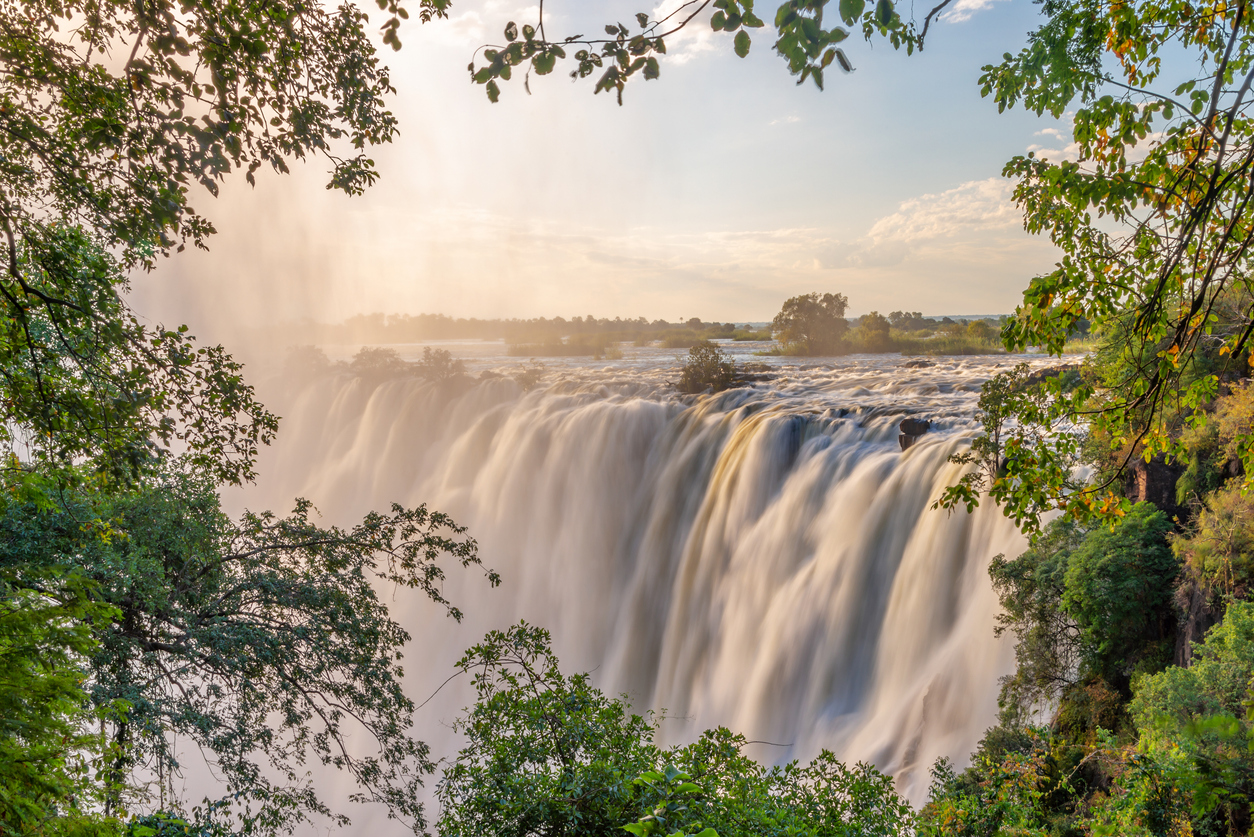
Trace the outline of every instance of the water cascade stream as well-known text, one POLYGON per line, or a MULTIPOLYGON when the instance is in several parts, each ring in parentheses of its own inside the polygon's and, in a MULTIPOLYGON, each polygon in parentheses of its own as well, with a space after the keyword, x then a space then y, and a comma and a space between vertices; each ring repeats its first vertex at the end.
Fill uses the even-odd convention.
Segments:
MULTIPOLYGON (((273 384, 269 402, 286 417, 278 445, 264 455, 259 485, 227 498, 229 505, 286 509, 296 495, 310 498, 330 522, 342 523, 394 501, 446 510, 478 539, 484 563, 503 574, 503 586, 492 591, 479 574, 451 569, 446 593, 467 615, 459 626, 430 604, 397 593, 390 601, 416 641, 405 662, 411 695, 422 701, 452 672, 452 662, 486 630, 523 619, 550 629, 566 669, 593 671, 595 684, 644 708, 666 709, 666 741, 686 741, 720 723, 762 742, 751 753, 768 762, 810 758, 826 747, 847 761, 867 760, 890 772, 916 803, 925 797, 930 764, 945 755, 962 764, 996 714, 997 679, 1011 667, 1012 648, 992 635, 997 604, 985 570, 992 555, 1022 551, 1022 536, 992 508, 951 515, 928 507, 960 472, 946 458, 971 438, 978 387, 1006 359, 943 359, 930 368, 910 369, 897 357, 852 358, 811 366, 778 362, 751 386, 711 396, 678 396, 664 381, 675 374, 673 357, 550 369, 541 385, 528 393, 504 375, 456 387, 409 379, 372 383, 342 374, 273 384), (896 428, 906 414, 933 419, 931 430, 903 453, 896 428)), ((439 756, 456 752, 449 722, 471 698, 455 680, 418 713, 419 733, 439 756)))

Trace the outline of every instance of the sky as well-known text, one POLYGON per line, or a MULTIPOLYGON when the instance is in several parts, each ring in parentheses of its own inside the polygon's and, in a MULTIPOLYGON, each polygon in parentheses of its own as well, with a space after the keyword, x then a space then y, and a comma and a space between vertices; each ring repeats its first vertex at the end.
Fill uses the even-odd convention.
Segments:
MULTIPOLYGON (((476 46, 497 41, 505 23, 535 21, 538 8, 504 0, 454 0, 449 18, 402 29, 403 50, 385 54, 397 92, 389 104, 401 123, 398 139, 373 151, 382 179, 361 198, 325 189, 326 168, 318 161, 295 165, 291 176, 259 175, 256 188, 231 177, 216 200, 205 193, 191 202, 219 228, 208 252, 181 253, 134 281, 135 308, 150 319, 221 330, 223 322, 249 328, 304 318, 334 322, 357 313, 442 313, 459 317, 615 316, 726 321, 768 321, 789 296, 812 291, 844 293, 852 315, 903 310, 935 314, 1010 313, 1030 278, 1051 268, 1058 255, 1047 240, 1026 234, 1001 170, 1008 159, 1032 149, 1053 159, 1068 153, 1069 125, 1015 110, 1003 114, 979 93, 980 67, 1020 48, 1039 19, 1039 7, 1025 0, 959 0, 929 33, 925 51, 908 57, 883 41, 846 40, 853 73, 829 72, 825 91, 796 83, 772 48, 772 29, 757 30, 748 58, 736 58, 729 37, 698 21, 669 41, 660 80, 628 84, 623 105, 560 72, 531 80, 529 96, 517 74, 493 106, 465 69, 476 46)), ((550 36, 601 31, 606 21, 634 21, 634 12, 668 10, 619 0, 548 0, 545 25, 550 36)), ((899 13, 922 17, 933 3, 899 0, 899 13)))

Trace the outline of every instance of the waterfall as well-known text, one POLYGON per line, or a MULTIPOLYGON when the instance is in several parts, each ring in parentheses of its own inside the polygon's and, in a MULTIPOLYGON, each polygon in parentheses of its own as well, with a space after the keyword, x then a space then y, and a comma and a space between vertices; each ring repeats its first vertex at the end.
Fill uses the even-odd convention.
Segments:
MULTIPOLYGON (((661 369, 620 364, 614 368, 565 367, 529 393, 504 376, 453 386, 406 379, 374 384, 341 374, 284 383, 270 399, 285 418, 279 441, 262 459, 259 485, 227 498, 233 506, 287 508, 296 495, 310 498, 329 522, 342 523, 394 501, 448 511, 477 538, 484 563, 502 573, 503 585, 492 591, 478 574, 451 571, 445 592, 467 615, 459 626, 427 602, 388 592, 394 612, 416 639, 405 661, 410 695, 423 702, 453 670, 452 662, 485 631, 523 619, 549 629, 566 671, 585 670, 609 694, 625 694, 638 709, 665 710, 664 743, 692 740, 705 728, 722 724, 756 741, 751 754, 769 762, 810 758, 827 748, 846 761, 866 760, 897 776, 899 786, 916 804, 926 796, 929 767, 940 756, 962 765, 996 715, 997 678, 1012 669, 1012 645, 992 635, 998 604, 985 571, 991 556, 1022 552, 1024 538, 993 508, 950 514, 929 506, 962 471, 947 458, 970 441, 979 384, 996 370, 991 359, 948 360, 928 369, 902 369, 900 359, 852 359, 824 366, 774 366, 768 380, 713 396, 679 396, 665 386, 661 369), (906 412, 933 419, 933 429, 904 453, 897 442, 897 424, 906 412)), ((419 711, 418 730, 436 755, 452 755, 458 746, 447 726, 472 695, 456 680, 419 711)))

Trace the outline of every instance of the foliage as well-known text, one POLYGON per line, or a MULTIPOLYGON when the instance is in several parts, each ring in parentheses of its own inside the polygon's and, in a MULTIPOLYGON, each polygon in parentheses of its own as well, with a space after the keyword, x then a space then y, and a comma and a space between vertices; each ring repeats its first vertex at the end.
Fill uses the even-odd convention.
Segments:
MULTIPOLYGON (((546 75, 554 71, 559 60, 574 60, 571 78, 580 79, 597 74, 593 93, 614 90, 621 106, 624 87, 632 77, 654 80, 660 76, 660 58, 666 54, 666 39, 694 22, 704 11, 713 9, 709 22, 712 29, 732 35, 733 50, 740 58, 748 55, 753 41, 749 31, 767 26, 754 12, 754 0, 687 0, 660 19, 645 11, 635 14, 636 31, 619 22, 605 25, 605 39, 575 35, 551 42, 546 36, 542 6, 535 25, 510 22, 503 28, 505 43, 481 47, 468 67, 473 83, 484 85, 490 101, 497 102, 500 94, 499 80, 510 81, 514 68, 525 67, 527 92, 531 73, 546 75)), ((774 15, 775 49, 801 84, 810 78, 822 90, 826 71, 834 62, 844 72, 852 72, 853 66, 840 44, 853 32, 861 32, 868 41, 877 33, 887 38, 894 48, 921 49, 929 22, 950 2, 943 0, 925 19, 921 31, 901 19, 890 0, 870 4, 863 0, 841 0, 835 9, 843 26, 823 27, 829 0, 789 0, 779 5, 774 15)))
POLYGON ((888 318, 891 328, 902 332, 923 331, 931 331, 934 326, 933 322, 924 318, 921 312, 910 312, 894 311, 889 314, 888 318))
POLYGON ((889 320, 874 310, 860 318, 855 337, 862 350, 869 352, 884 352, 890 347, 890 329, 889 320))
POLYGON ((1165 539, 1172 526, 1166 515, 1148 503, 1139 503, 1113 527, 1100 526, 1090 532, 1068 560, 1062 606, 1076 621, 1086 668, 1114 683, 1138 670, 1156 670, 1167 663, 1175 626, 1173 594, 1180 567, 1165 539))
POLYGON ((649 837, 654 834, 663 837, 719 837, 713 828, 702 827, 700 823, 688 824, 690 817, 690 800, 702 794, 702 789, 691 781, 691 777, 669 764, 664 771, 648 770, 633 781, 657 798, 657 803, 637 821, 623 825, 622 828, 637 837, 649 837))
POLYGON ((844 294, 814 293, 788 298, 772 323, 772 330, 787 352, 812 356, 838 354, 849 325, 844 317, 848 302, 844 294))
MULTIPOLYGON (((220 179, 241 168, 250 182, 263 164, 285 173, 290 160, 321 154, 330 163, 330 186, 355 195, 377 177, 366 146, 391 140, 397 127, 382 98, 393 90, 365 29, 366 15, 351 4, 335 9, 301 2, 185 3, 61 3, 30 0, 0 9, 0 252, 0 294, 3 443, 10 449, 33 440, 37 454, 61 467, 89 456, 117 475, 134 471, 164 449, 191 450, 191 463, 230 483, 248 480, 257 446, 272 438, 277 419, 262 409, 240 377, 240 367, 219 347, 196 347, 184 331, 142 326, 124 303, 126 270, 154 267, 157 257, 190 244, 203 247, 214 226, 191 206, 193 188, 216 196, 220 179)), ((392 16, 384 26, 385 40, 397 47, 396 27, 407 12, 394 0, 379 0, 392 16)), ((422 19, 444 14, 448 0, 419 0, 422 19)))
POLYGON ((116 824, 92 815, 91 807, 102 796, 90 770, 92 758, 100 753, 99 739, 82 731, 90 717, 87 696, 81 685, 83 658, 96 649, 91 623, 110 617, 111 610, 94 599, 90 582, 79 574, 57 569, 8 564, 0 567, 0 834, 108 834, 116 831, 116 824))
POLYGON ((1223 832, 1245 834, 1250 826, 1251 801, 1254 797, 1254 659, 1254 603, 1236 601, 1229 606, 1223 623, 1213 628, 1195 648, 1195 656, 1188 668, 1176 667, 1139 679, 1130 708, 1147 750, 1152 754, 1181 752, 1189 762, 1180 779, 1193 788, 1193 815, 1224 823, 1223 832))
POLYGON ((1078 681, 1081 661, 1080 635, 1075 620, 1062 606, 1069 557, 1084 541, 1087 530, 1070 518, 1058 518, 1033 537, 1029 549, 1012 561, 999 554, 990 563, 989 574, 1004 611, 997 616, 996 634, 1000 636, 1008 630, 1015 635, 1016 671, 1002 679, 1001 703, 1004 717, 1014 726, 1035 711, 1051 706, 1065 689, 1078 681))
POLYGON ((701 341, 692 346, 682 370, 680 380, 676 387, 683 393, 698 393, 708 391, 719 392, 733 385, 737 379, 735 364, 728 355, 710 341, 701 341))
POLYGON ((1214 400, 1208 407, 1211 416, 1204 424, 1184 429, 1180 441, 1185 451, 1186 469, 1177 484, 1177 499, 1182 504, 1200 505, 1206 495, 1222 487, 1231 479, 1241 476, 1242 462, 1254 431, 1254 389, 1249 382, 1237 382, 1227 386, 1227 392, 1214 400))
POLYGON ((1103 358, 1081 387, 1042 393, 1045 408, 1010 413, 1018 422, 1006 432, 1000 456, 1012 463, 1007 482, 1034 485, 1032 493, 990 487, 993 498, 1017 519, 1038 517, 1046 508, 1063 508, 1074 514, 1108 516, 1120 513, 1109 492, 1134 456, 1186 455, 1178 431, 1206 423, 1206 408, 1223 380, 1239 375, 1246 362, 1251 330, 1249 172, 1254 163, 1249 91, 1254 52, 1248 4, 1216 7, 1169 3, 1106 4, 1087 0, 1052 0, 1043 6, 1046 18, 1022 50, 983 70, 982 89, 1002 110, 1019 105, 1037 114, 1072 115, 1078 159, 1052 161, 1029 153, 1006 164, 1029 232, 1046 234, 1064 253, 1055 270, 1033 279, 1018 310, 1001 335, 1011 351, 1035 345, 1057 354, 1085 320, 1103 335, 1103 358), (1096 460, 1115 460, 1091 485, 1077 485, 1071 477, 1075 451, 1062 433, 1050 433, 1078 420, 1088 424, 1101 447, 1096 460))
POLYGON ((1217 594, 1227 601, 1249 597, 1254 579, 1254 497, 1235 485, 1208 495, 1201 510, 1188 533, 1172 539, 1172 548, 1184 562, 1188 576, 1199 583, 1203 589, 1217 594))
POLYGON ((1059 727, 1078 738, 1091 738, 1098 727, 1114 730, 1121 725, 1123 694, 1135 673, 1159 670, 1169 662, 1176 621, 1173 593, 1180 566, 1165 538, 1171 527, 1164 514, 1147 503, 1140 503, 1113 527, 1085 528, 1069 517, 1055 520, 1032 539, 1030 549, 1012 561, 999 556, 991 562, 989 573, 1004 610, 998 617, 997 634, 1012 630, 1016 639, 1016 671, 1002 680, 1003 723, 1017 726, 1039 711, 1056 705, 1059 727))
POLYGON ((454 359, 448 350, 424 347, 423 357, 416 365, 419 376, 436 383, 440 383, 463 377, 466 375, 464 363, 459 359, 454 359))
POLYGON ((331 814, 302 775, 308 757, 350 773, 360 789, 355 798, 388 804, 390 813, 422 826, 421 808, 414 795, 423 773, 432 770, 425 746, 407 735, 413 705, 400 688, 400 651, 410 636, 391 619, 375 587, 388 583, 417 589, 459 617, 440 592, 445 557, 464 565, 478 563, 475 544, 443 514, 394 506, 390 514, 372 513, 351 530, 317 527, 305 500, 286 518, 248 512, 234 524, 223 515, 211 483, 176 470, 128 490, 66 494, 58 505, 9 499, 0 510, 0 567, 77 573, 89 579, 113 616, 93 632, 99 645, 86 656, 86 688, 98 710, 109 749, 103 768, 106 813, 115 814, 169 787, 180 766, 173 738, 198 746, 211 757, 230 804, 222 814, 265 834, 287 829, 316 813, 331 814), (371 736, 377 755, 346 743, 360 730, 371 736))
POLYGON ((390 348, 365 346, 358 350, 349 363, 349 371, 356 376, 368 381, 375 382, 409 374, 412 367, 403 360, 395 350, 390 348))
POLYGON ((458 663, 462 672, 471 674, 479 699, 455 725, 470 741, 444 773, 439 786, 441 833, 449 835, 571 835, 656 834, 704 837, 783 837, 787 835, 870 835, 902 837, 913 832, 914 816, 909 804, 896 794, 891 779, 868 765, 844 766, 826 751, 809 764, 767 768, 744 754, 745 738, 722 728, 706 731, 694 744, 663 750, 654 743, 655 727, 652 719, 632 713, 622 701, 609 699, 591 685, 587 674, 563 676, 550 649, 548 632, 521 623, 503 632, 491 632, 458 663))
POLYGON ((531 363, 520 366, 514 377, 514 379, 525 393, 536 388, 542 380, 545 372, 545 365, 540 362, 535 362, 533 358, 531 363))
POLYGON ((259 446, 271 441, 278 419, 263 409, 241 377, 242 367, 219 347, 197 347, 182 328, 175 331, 146 327, 127 311, 120 295, 127 283, 115 259, 91 237, 77 228, 53 225, 39 231, 39 241, 31 245, 29 235, 13 248, 11 273, 0 274, 0 308, 6 308, 0 327, 0 450, 58 469, 67 469, 73 462, 90 461, 94 468, 124 479, 173 450, 188 452, 187 463, 225 482, 237 483, 252 477, 252 462, 259 446))
POLYGON ((1173 774, 1179 759, 1150 756, 1117 744, 1108 736, 1099 736, 1096 745, 1086 751, 1066 744, 1044 729, 1030 729, 1010 748, 987 747, 983 741, 971 767, 958 776, 944 759, 933 768, 930 798, 922 812, 919 834, 928 837, 1001 837, 1011 835, 1136 835, 1140 837, 1179 837, 1190 833, 1188 794, 1175 783, 1173 774))
POLYGON ((441 807, 437 830, 448 837, 477 837, 484 834, 608 835, 621 833, 621 825, 634 819, 642 791, 633 781, 658 761, 659 750, 653 743, 654 727, 647 718, 631 713, 623 703, 606 697, 593 687, 587 674, 562 675, 546 632, 523 623, 502 632, 491 632, 456 664, 461 671, 471 675, 478 696, 475 704, 453 728, 467 737, 468 743, 444 772, 437 791, 441 807))

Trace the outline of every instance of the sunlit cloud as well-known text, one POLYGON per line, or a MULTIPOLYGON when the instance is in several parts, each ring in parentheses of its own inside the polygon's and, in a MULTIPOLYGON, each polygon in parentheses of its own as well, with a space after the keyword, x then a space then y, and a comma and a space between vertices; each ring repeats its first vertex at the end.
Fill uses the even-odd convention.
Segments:
POLYGON ((995 2, 1000 0, 959 0, 955 4, 944 12, 942 16, 946 22, 955 23, 968 21, 976 14, 992 7, 995 2))

